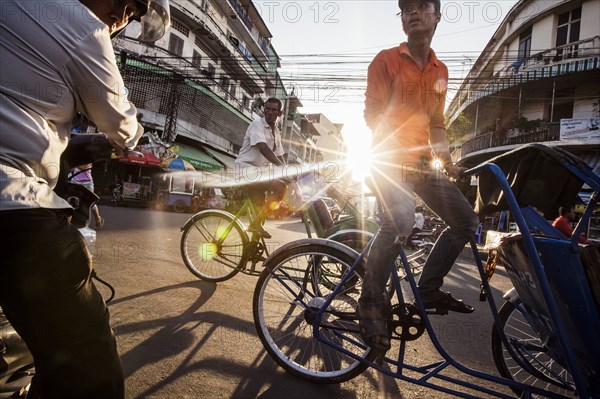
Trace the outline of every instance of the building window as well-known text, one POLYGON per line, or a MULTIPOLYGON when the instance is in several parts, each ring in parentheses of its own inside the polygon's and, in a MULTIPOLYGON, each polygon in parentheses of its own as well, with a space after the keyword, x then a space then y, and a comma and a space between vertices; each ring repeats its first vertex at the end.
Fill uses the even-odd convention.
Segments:
POLYGON ((209 63, 206 70, 206 76, 210 78, 214 78, 215 72, 215 67, 213 64, 209 63))
POLYGON ((518 60, 522 61, 529 57, 531 52, 532 32, 532 28, 530 27, 520 33, 519 39, 518 60))
POLYGON ((223 91, 227 93, 229 90, 229 78, 223 75, 220 79, 220 85, 223 90, 223 91))
POLYGON ((179 56, 182 56, 183 52, 183 50, 184 40, 178 36, 172 33, 170 34, 169 43, 169 52, 170 52, 179 56))
POLYGON ((248 96, 244 95, 243 94, 242 100, 242 104, 245 108, 249 108, 250 106, 250 98, 248 96))
POLYGON ((574 105, 574 101, 566 101, 564 102, 558 102, 554 104, 552 115, 552 122, 559 122, 563 119, 569 119, 573 118, 574 105))
POLYGON ((202 57, 201 55, 198 51, 194 50, 193 49, 192 63, 195 67, 199 68, 201 67, 201 63, 202 57))
POLYGON ((183 34, 187 37, 189 36, 190 29, 180 22, 172 18, 171 19, 171 27, 176 30, 183 34))
POLYGON ((558 20, 556 46, 561 46, 566 44, 575 42, 579 40, 581 21, 581 7, 580 7, 568 12, 559 15, 558 20))

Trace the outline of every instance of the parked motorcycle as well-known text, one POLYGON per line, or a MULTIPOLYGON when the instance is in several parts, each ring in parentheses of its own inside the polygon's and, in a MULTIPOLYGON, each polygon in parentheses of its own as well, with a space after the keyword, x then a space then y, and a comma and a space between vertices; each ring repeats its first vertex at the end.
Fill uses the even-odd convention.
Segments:
POLYGON ((439 236, 443 230, 443 226, 437 225, 432 228, 426 228, 422 230, 417 230, 407 237, 403 244, 406 249, 413 250, 423 250, 425 254, 429 254, 439 236))
POLYGON ((125 201, 122 194, 123 187, 119 184, 120 185, 115 185, 111 187, 111 197, 110 201, 111 205, 115 207, 120 205, 124 205, 125 201))

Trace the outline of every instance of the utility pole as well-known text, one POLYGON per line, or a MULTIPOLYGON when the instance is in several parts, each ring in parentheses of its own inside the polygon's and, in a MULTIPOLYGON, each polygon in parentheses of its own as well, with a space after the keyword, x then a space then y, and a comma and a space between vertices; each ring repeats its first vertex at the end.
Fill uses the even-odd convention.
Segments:
MULTIPOLYGON (((286 134, 287 132, 288 120, 289 98, 287 94, 284 100, 283 114, 282 129, 282 137, 288 137, 288 143, 287 157, 286 162, 289 162, 289 158, 291 154, 291 128, 289 138, 286 134)), ((285 147, 285 143, 283 143, 284 148, 285 147)))
POLYGON ((172 79, 171 86, 167 101, 167 111, 162 139, 163 142, 173 143, 177 135, 176 130, 178 111, 180 96, 180 85, 183 81, 183 75, 175 74, 172 79))

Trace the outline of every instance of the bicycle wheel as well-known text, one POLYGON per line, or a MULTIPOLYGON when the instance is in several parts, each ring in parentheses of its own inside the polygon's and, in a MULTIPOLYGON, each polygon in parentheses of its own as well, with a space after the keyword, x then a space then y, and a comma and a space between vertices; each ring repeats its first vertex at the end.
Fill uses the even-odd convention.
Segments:
POLYGON ((230 214, 214 211, 203 211, 193 216, 183 228, 180 246, 183 261, 192 274, 203 280, 215 282, 223 281, 231 278, 245 266, 246 260, 244 249, 249 241, 245 232, 230 214), (230 225, 230 230, 226 237, 222 237, 230 225))
POLYGON ((355 271, 348 281, 355 280, 353 285, 346 284, 339 294, 334 298, 321 317, 316 335, 313 327, 318 311, 332 293, 329 284, 332 280, 341 281, 341 270, 349 270, 357 254, 344 246, 320 239, 305 239, 286 245, 274 253, 265 263, 265 269, 259 277, 253 299, 253 313, 255 326, 262 343, 272 358, 290 374, 312 382, 323 383, 339 383, 353 378, 363 372, 368 366, 360 358, 373 360, 376 354, 363 344, 360 338, 355 310, 360 294, 363 270, 355 271), (352 352, 357 359, 341 351, 335 347, 352 352))
MULTIPOLYGON (((532 366, 534 372, 530 373, 525 370, 515 361, 507 350, 495 328, 492 332, 492 351, 495 364, 498 370, 503 377, 567 396, 575 398, 573 391, 561 385, 561 380, 569 384, 573 383, 570 373, 566 369, 556 362, 544 351, 544 347, 537 334, 526 319, 520 301, 516 304, 506 301, 498 312, 502 324, 502 328, 512 349, 521 356, 522 360, 532 366)), ((521 395, 521 389, 511 388, 516 394, 521 395)))

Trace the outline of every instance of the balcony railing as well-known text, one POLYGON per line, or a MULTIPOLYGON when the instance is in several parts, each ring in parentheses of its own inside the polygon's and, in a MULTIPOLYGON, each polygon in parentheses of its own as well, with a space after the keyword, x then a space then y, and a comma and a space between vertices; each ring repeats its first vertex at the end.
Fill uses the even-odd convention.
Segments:
POLYGON ((259 46, 267 58, 270 57, 270 50, 268 46, 269 42, 264 38, 260 34, 245 11, 236 0, 228 0, 229 3, 235 11, 240 20, 241 20, 256 41, 259 46))
POLYGON ((555 141, 560 140, 560 123, 549 123, 534 132, 512 136, 507 136, 506 133, 494 132, 479 135, 463 143, 459 151, 453 152, 453 160, 457 161, 471 153, 497 147, 516 145, 521 145, 529 143, 555 141))
MULTIPOLYGON (((454 120, 465 108, 480 99, 511 87, 533 81, 564 74, 596 69, 600 69, 600 35, 591 38, 546 50, 535 54, 520 61, 508 65, 489 78, 485 84, 465 85, 457 95, 458 101, 452 103, 446 114, 450 116, 450 121, 454 120)), ((476 77, 475 81, 485 81, 484 76, 476 77)))
POLYGON ((229 0, 229 2, 232 7, 236 12, 237 15, 247 28, 251 32, 253 28, 253 25, 245 10, 242 8, 236 0, 229 0))

